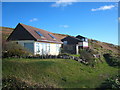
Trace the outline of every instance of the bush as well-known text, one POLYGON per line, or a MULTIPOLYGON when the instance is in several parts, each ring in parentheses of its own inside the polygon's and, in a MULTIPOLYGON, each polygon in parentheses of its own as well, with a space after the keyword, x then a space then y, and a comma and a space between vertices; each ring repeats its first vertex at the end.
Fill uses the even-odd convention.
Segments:
POLYGON ((16 42, 6 42, 4 45, 2 54, 3 58, 10 57, 25 57, 30 55, 33 53, 31 53, 25 49, 25 48, 20 45, 15 43, 16 42))
POLYGON ((64 48, 60 48, 60 53, 64 53, 65 52, 64 48))
POLYGON ((80 49, 80 58, 81 58, 87 61, 89 65, 93 66, 94 68, 95 62, 95 58, 93 56, 92 49, 91 51, 87 49, 80 49))
POLYGON ((62 53, 58 55, 62 56, 64 55, 68 56, 71 55, 67 53, 62 53))
POLYGON ((99 88, 109 88, 110 89, 115 88, 117 88, 115 89, 120 88, 120 76, 118 75, 114 76, 116 77, 109 78, 103 83, 101 84, 99 88))
POLYGON ((120 57, 119 56, 115 57, 117 56, 112 56, 112 55, 108 53, 103 55, 107 63, 111 66, 119 66, 120 64, 120 57))
POLYGON ((35 90, 33 89, 38 90, 41 88, 53 88, 53 86, 44 85, 37 83, 39 84, 34 83, 30 83, 22 80, 21 79, 14 76, 10 76, 6 78, 2 78, 2 90, 35 90))

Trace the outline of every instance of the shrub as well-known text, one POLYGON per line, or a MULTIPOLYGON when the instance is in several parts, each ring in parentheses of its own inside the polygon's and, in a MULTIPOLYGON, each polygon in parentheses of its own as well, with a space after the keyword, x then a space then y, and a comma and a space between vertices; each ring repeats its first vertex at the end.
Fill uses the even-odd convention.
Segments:
POLYGON ((26 80, 21 80, 21 79, 14 76, 10 76, 2 78, 2 90, 35 90, 33 89, 38 90, 41 88, 53 88, 53 86, 44 85, 37 83, 31 83, 24 81, 26 80))
POLYGON ((25 57, 31 55, 33 54, 31 53, 25 49, 25 48, 20 45, 15 43, 16 42, 6 42, 4 45, 2 54, 3 58, 10 57, 25 57))
POLYGON ((109 78, 103 83, 101 84, 99 88, 109 88, 110 89, 115 88, 117 88, 115 89, 120 88, 120 76, 118 75, 114 76, 116 77, 109 78))
POLYGON ((60 48, 60 53, 65 53, 65 52, 64 48, 60 48))
POLYGON ((80 49, 80 56, 81 58, 86 60, 88 63, 90 65, 94 67, 95 63, 95 58, 93 56, 92 52, 87 49, 80 49))
POLYGON ((119 66, 120 64, 120 57, 119 56, 115 57, 117 56, 113 56, 109 53, 103 55, 107 63, 111 66, 119 66))
POLYGON ((71 54, 66 53, 62 53, 58 55, 64 56, 63 55, 69 56, 71 54))

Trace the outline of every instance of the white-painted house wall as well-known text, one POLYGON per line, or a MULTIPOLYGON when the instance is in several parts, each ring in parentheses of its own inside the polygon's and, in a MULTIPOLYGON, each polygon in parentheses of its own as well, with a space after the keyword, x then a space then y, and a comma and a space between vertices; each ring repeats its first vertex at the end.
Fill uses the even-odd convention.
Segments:
POLYGON ((53 43, 49 43, 39 42, 35 42, 34 45, 35 46, 34 50, 35 54, 37 54, 44 55, 42 54, 47 55, 45 54, 52 55, 58 55, 60 52, 61 44, 53 43))
POLYGON ((19 43, 18 44, 22 45, 22 46, 27 48, 28 50, 33 51, 31 52, 35 54, 34 55, 38 54, 43 55, 58 55, 60 52, 61 44, 54 43, 50 43, 38 42, 30 40, 23 40, 19 41, 15 41, 19 43))
POLYGON ((83 42, 83 47, 88 47, 88 42, 83 42))
POLYGON ((79 42, 79 44, 78 42, 79 46, 88 47, 88 42, 79 42))

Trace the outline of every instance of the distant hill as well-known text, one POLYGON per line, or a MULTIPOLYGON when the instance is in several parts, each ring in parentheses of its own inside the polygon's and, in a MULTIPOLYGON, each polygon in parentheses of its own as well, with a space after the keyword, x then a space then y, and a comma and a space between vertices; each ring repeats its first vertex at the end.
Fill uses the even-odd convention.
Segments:
MULTIPOLYGON (((3 39, 7 39, 7 37, 11 34, 14 29, 14 28, 5 27, 0 27, 1 28, 2 28, 2 37, 3 39)), ((1 34, 1 30, 0 32, 1 34)))
MULTIPOLYGON (((118 46, 113 44, 108 43, 95 40, 91 39, 89 39, 89 46, 91 49, 95 49, 96 50, 104 53, 104 52, 108 51, 118 53, 118 46)), ((14 29, 14 28, 5 27, 0 27, 1 28, 2 28, 2 35, 3 39, 7 39, 7 37, 11 34, 14 29)), ((60 40, 61 39, 62 39, 66 37, 67 36, 71 36, 69 35, 63 34, 53 33, 53 34, 58 36, 60 40)))

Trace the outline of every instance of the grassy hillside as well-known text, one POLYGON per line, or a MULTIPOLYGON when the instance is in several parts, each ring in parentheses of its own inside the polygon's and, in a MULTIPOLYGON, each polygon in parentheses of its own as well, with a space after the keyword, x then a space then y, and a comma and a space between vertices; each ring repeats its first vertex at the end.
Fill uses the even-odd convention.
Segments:
MULTIPOLYGON (((67 59, 3 59, 3 79, 11 80, 10 79, 10 77, 14 78, 18 81, 24 82, 25 85, 25 82, 28 86, 32 86, 32 87, 36 85, 43 87, 47 87, 62 88, 95 88, 97 87, 109 77, 116 75, 118 73, 118 69, 113 67, 110 67, 105 61, 102 63, 100 63, 94 68, 87 66, 84 65, 76 61, 67 59)), ((10 86, 10 83, 6 82, 8 83, 3 82, 3 86, 10 86)), ((15 86, 16 83, 12 84, 15 86)))
MULTIPOLYGON (((7 39, 7 38, 12 32, 14 28, 2 27, 0 27, 2 30, 2 38, 7 39)), ((1 30, 0 32, 1 34, 1 30)))
MULTIPOLYGON (((118 68, 110 66, 109 65, 104 58, 102 58, 103 63, 101 62, 97 63, 95 66, 95 68, 88 66, 82 64, 76 61, 68 59, 26 59, 20 58, 22 59, 12 58, 4 58, 2 63, 3 69, 2 67, 3 73, 3 87, 30 87, 35 88, 33 87, 54 88, 94 88, 98 87, 108 78, 114 76, 118 74, 118 68)), ((118 56, 118 46, 111 44, 95 40, 89 39, 89 48, 97 52, 102 56, 107 53, 112 54, 113 58, 114 57, 118 56)), ((3 40, 4 42, 13 30, 13 28, 2 27, 2 34, 3 40)), ((60 34, 52 33, 56 35, 61 39, 69 35, 60 34)))

